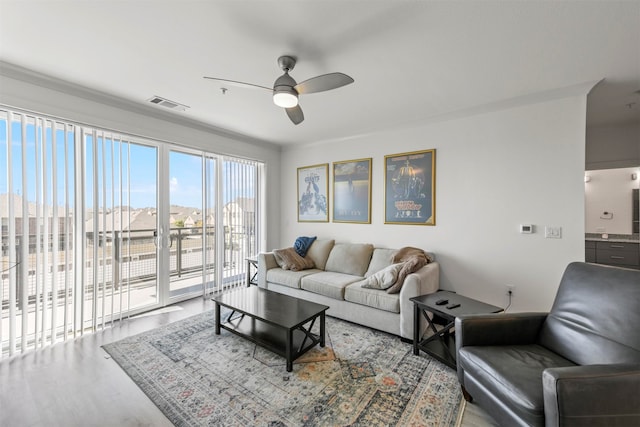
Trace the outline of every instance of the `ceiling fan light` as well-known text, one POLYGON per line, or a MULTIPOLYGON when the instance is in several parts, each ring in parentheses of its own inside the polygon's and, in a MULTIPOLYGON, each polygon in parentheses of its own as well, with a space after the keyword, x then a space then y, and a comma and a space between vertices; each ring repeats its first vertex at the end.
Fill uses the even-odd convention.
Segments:
POLYGON ((283 108, 290 108, 294 107, 298 105, 298 97, 296 93, 291 89, 287 90, 278 90, 274 91, 273 96, 273 100, 276 105, 283 108))

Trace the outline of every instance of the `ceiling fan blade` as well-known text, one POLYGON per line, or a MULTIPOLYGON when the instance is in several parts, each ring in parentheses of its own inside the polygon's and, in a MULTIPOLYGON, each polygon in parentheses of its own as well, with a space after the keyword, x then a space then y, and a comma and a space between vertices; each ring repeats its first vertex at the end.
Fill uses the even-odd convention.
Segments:
POLYGON ((223 82, 229 85, 243 88, 258 89, 262 89, 267 90, 272 93, 273 89, 268 87, 242 82, 224 79, 204 76, 205 79, 215 80, 218 81, 223 82))
POLYGON ((301 123, 304 119, 304 115, 302 110, 300 106, 298 105, 296 106, 291 108, 287 108, 285 109, 288 116, 295 125, 297 125, 301 123))
POLYGON ((338 88, 350 84, 354 82, 354 79, 347 75, 342 73, 337 72, 322 75, 306 80, 293 87, 299 94, 303 94, 320 92, 338 88))

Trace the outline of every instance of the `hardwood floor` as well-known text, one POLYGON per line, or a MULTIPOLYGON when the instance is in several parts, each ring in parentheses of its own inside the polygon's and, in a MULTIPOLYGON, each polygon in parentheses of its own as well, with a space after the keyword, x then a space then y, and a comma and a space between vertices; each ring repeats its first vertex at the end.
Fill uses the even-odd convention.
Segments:
MULTIPOLYGON (((57 344, 51 347, 17 356, 0 362, 0 426, 12 427, 33 426, 133 426, 150 426, 159 427, 172 425, 162 413, 102 349, 101 345, 108 343, 188 317, 206 310, 213 310, 214 304, 208 299, 197 298, 117 323, 112 327, 74 340, 57 344)), ((491 418, 474 405, 468 405, 461 425, 465 427, 482 427, 494 425, 491 418)))
POLYGON ((499 426, 495 422, 486 412, 476 405, 467 403, 466 404, 460 427, 495 427, 499 426))
POLYGON ((114 327, 70 341, 57 344, 51 347, 11 358, 0 362, 0 426, 172 426, 169 421, 108 355, 100 346, 213 308, 214 304, 208 300, 198 298, 116 323, 114 327))

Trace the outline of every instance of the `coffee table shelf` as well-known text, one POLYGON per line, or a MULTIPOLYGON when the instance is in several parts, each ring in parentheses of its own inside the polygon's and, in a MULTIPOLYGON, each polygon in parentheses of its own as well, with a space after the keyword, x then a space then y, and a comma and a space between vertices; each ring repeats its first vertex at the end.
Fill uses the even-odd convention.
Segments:
MULTIPOLYGON (((248 316, 241 316, 239 319, 231 320, 221 324, 221 327, 283 357, 287 358, 286 344, 287 346, 287 338, 282 327, 271 325, 258 319, 252 318, 248 316)), ((301 331, 295 328, 292 332, 291 350, 292 348, 292 360, 294 360, 314 346, 320 343, 319 335, 311 334, 313 338, 311 339, 301 331), (302 344, 305 347, 301 348, 302 344)))

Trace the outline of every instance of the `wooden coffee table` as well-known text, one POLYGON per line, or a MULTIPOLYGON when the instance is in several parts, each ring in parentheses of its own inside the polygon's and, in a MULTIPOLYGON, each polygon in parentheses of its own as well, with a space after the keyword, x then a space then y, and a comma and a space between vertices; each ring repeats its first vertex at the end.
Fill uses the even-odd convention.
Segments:
POLYGON ((409 299, 414 303, 414 328, 413 351, 416 356, 421 350, 456 370, 456 358, 455 335, 449 331, 454 327, 456 317, 463 315, 497 313, 504 310, 500 307, 491 305, 448 291, 440 291, 432 294, 414 297, 409 299), (421 314, 425 317, 434 335, 421 340, 419 322, 421 314), (440 331, 436 328, 428 312, 436 314, 449 322, 440 331), (447 300, 447 304, 436 304, 437 302, 447 300), (453 308, 448 308, 454 305, 458 305, 453 308))
POLYGON ((216 326, 215 333, 219 335, 222 328, 249 340, 277 354, 286 358, 286 370, 291 373, 294 360, 316 345, 325 346, 325 312, 330 307, 253 286, 246 288, 242 288, 214 297, 216 326), (232 310, 224 322, 221 322, 221 305, 232 310), (311 332, 315 321, 320 318, 319 335, 311 332))

